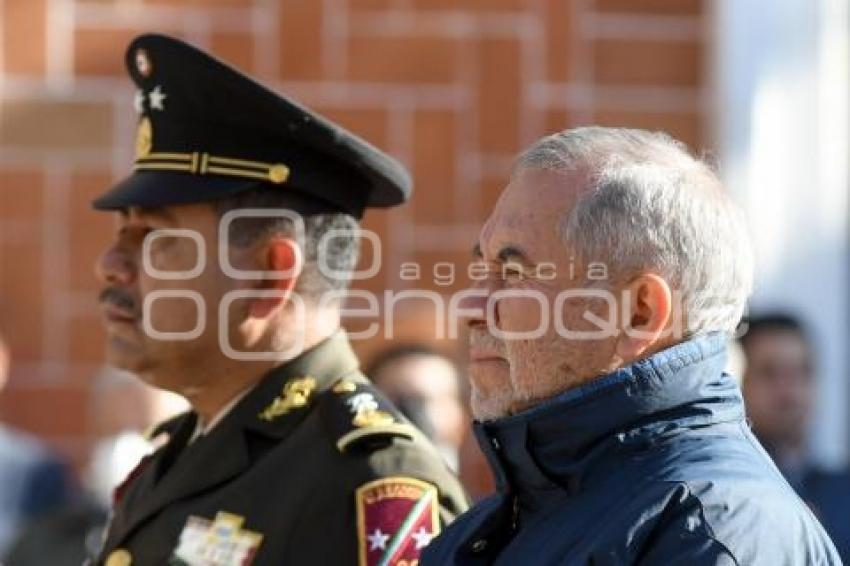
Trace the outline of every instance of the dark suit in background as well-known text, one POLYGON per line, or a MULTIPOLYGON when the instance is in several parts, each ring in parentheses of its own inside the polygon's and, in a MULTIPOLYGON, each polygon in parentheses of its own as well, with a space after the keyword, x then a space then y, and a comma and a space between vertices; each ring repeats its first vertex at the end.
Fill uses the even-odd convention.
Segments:
POLYGON ((53 454, 36 439, 4 425, 0 425, 0 556, 4 555, 9 545, 20 529, 30 521, 45 514, 67 505, 72 498, 74 483, 68 466, 57 456, 53 454))

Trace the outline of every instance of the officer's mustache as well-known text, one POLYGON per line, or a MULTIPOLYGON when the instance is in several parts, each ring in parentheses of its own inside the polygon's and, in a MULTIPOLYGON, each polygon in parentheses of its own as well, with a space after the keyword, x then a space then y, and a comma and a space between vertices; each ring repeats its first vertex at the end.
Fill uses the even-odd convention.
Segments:
POLYGON ((138 317, 139 313, 135 299, 127 292, 115 287, 108 287, 101 292, 99 296, 99 302, 102 304, 109 304, 133 316, 138 317))

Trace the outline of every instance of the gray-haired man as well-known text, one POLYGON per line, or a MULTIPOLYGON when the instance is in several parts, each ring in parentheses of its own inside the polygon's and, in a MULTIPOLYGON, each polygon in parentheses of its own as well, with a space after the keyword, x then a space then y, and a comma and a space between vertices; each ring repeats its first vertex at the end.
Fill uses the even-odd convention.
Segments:
POLYGON ((738 384, 723 371, 727 338, 737 325, 752 286, 752 261, 742 217, 711 170, 666 135, 626 129, 583 128, 552 135, 537 142, 520 158, 511 179, 479 237, 475 250, 481 273, 464 306, 469 317, 472 400, 478 438, 497 477, 498 492, 468 512, 431 545, 423 557, 424 564, 740 564, 755 565, 840 564, 835 548, 813 515, 794 494, 748 429, 738 384))

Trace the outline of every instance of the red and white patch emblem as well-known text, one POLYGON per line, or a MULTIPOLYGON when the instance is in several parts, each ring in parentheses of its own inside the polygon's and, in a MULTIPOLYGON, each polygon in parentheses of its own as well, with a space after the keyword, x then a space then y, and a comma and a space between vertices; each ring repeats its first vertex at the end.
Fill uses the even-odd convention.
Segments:
POLYGON ((432 484, 408 477, 392 477, 372 481, 358 488, 356 494, 359 553, 359 564, 363 566, 416 565, 422 550, 439 532, 439 512, 437 490, 432 484))

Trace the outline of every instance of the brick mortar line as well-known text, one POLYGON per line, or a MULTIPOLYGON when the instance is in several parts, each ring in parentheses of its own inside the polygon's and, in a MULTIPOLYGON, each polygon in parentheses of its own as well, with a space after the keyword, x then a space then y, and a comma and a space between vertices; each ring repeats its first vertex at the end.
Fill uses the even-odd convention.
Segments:
POLYGON ((710 95, 705 96, 702 103, 702 141, 706 146, 717 148, 719 140, 719 130, 722 120, 721 96, 722 88, 719 74, 720 70, 718 57, 719 53, 718 45, 719 31, 719 12, 721 8, 719 3, 711 3, 706 7, 703 17, 703 29, 706 44, 703 59, 705 88, 710 95))
POLYGON ((70 278, 69 247, 69 201, 71 190, 70 175, 73 167, 64 158, 53 157, 45 163, 44 198, 43 209, 45 221, 43 225, 42 272, 42 299, 45 306, 43 325, 42 355, 47 359, 60 363, 67 363, 69 358, 69 338, 67 321, 63 316, 59 321, 55 315, 62 312, 60 291, 66 289, 70 278))
POLYGON ((268 22, 280 22, 279 4, 274 0, 260 0, 260 6, 256 6, 252 14, 252 23, 255 27, 255 34, 253 44, 253 59, 259 76, 273 77, 277 74, 280 67, 280 43, 278 39, 277 26, 268 22))
POLYGON ((348 72, 348 59, 350 55, 350 50, 346 48, 349 35, 350 34, 347 5, 343 0, 312 0, 322 2, 321 27, 321 63, 324 76, 339 78, 346 77, 348 72))
POLYGON ((117 76, 113 77, 95 77, 79 76, 74 78, 72 86, 61 91, 57 91, 47 78, 35 78, 30 76, 14 74, 6 74, 4 78, 4 86, 1 99, 12 100, 16 99, 58 101, 85 101, 110 102, 115 96, 115 91, 122 90, 130 90, 131 86, 127 78, 117 76))
POLYGON ((531 103, 534 107, 546 109, 593 109, 671 113, 702 112, 704 102, 710 94, 705 88, 678 87, 666 85, 651 86, 601 85, 585 85, 565 83, 535 83, 526 85, 531 103))
POLYGON ((205 50, 210 50, 211 46, 211 39, 213 28, 212 15, 207 12, 200 12, 192 17, 184 17, 179 19, 187 41, 205 50))
MULTIPOLYGON (((4 26, 0 24, 0 92, 3 92, 4 88, 4 82, 6 73, 5 54, 4 47, 5 43, 4 26)), ((0 14, 5 14, 5 0, 0 0, 0 14)))
POLYGON ((39 169, 44 166, 45 160, 63 160, 73 165, 75 169, 84 168, 90 168, 94 170, 110 170, 110 153, 101 149, 89 149, 81 150, 46 148, 27 148, 0 146, 0 168, 5 169, 11 168, 26 169, 39 169))
POLYGON ((110 166, 111 176, 115 179, 130 173, 133 160, 132 142, 134 137, 138 116, 132 108, 131 95, 128 91, 127 95, 113 98, 112 115, 112 130, 113 142, 110 154, 110 166))
POLYGON ((150 28, 162 31, 188 31, 198 22, 210 25, 214 31, 231 32, 252 32, 255 7, 246 8, 210 7, 197 8, 193 7, 120 5, 116 6, 95 4, 78 4, 75 11, 77 28, 111 30, 150 28))
POLYGON ((75 11, 73 3, 69 0, 47 0, 45 51, 46 81, 49 89, 58 94, 65 94, 72 88, 73 80, 74 58, 73 40, 75 11))
POLYGON ((575 0, 569 4, 571 9, 570 21, 571 33, 569 34, 571 39, 570 59, 568 67, 570 71, 570 83, 579 86, 582 90, 587 92, 587 100, 580 105, 576 106, 576 110, 570 119, 573 126, 590 122, 593 116, 593 87, 594 77, 592 64, 593 48, 592 42, 586 40, 583 27, 580 23, 582 17, 590 12, 591 0, 575 0))
POLYGON ((409 99, 411 104, 417 108, 440 108, 453 109, 462 107, 472 96, 468 91, 455 83, 427 83, 399 85, 392 83, 357 82, 336 81, 328 82, 286 83, 274 82, 269 85, 275 90, 286 93, 302 99, 309 104, 336 105, 340 108, 372 108, 387 109, 399 98, 409 99))
POLYGON ((610 13, 606 14, 592 13, 585 13, 580 21, 585 39, 645 40, 675 42, 685 42, 698 41, 704 38, 703 16, 678 16, 644 15, 625 13, 610 13))
MULTIPOLYGON (((430 83, 408 84, 338 81, 293 82, 265 81, 268 86, 278 92, 309 98, 306 102, 314 104, 337 104, 341 107, 369 107, 382 108, 399 96, 410 97, 416 107, 431 107, 453 109, 467 104, 471 97, 469 91, 455 83, 430 83)), ((121 77, 77 77, 71 90, 58 94, 46 81, 19 75, 6 75, 3 94, 0 100, 57 102, 94 102, 110 104, 123 100, 134 91, 128 79, 121 77)))
MULTIPOLYGON (((545 43, 548 39, 546 35, 546 27, 540 23, 539 16, 535 20, 535 26, 526 26, 531 28, 521 35, 520 46, 519 63, 520 67, 519 106, 520 118, 518 147, 524 147, 533 142, 536 137, 545 129, 545 122, 542 110, 535 108, 531 103, 528 91, 524 86, 545 79, 548 63, 547 59, 548 55, 545 43)), ((535 14, 543 14, 544 8, 542 0, 534 0, 535 14)))
MULTIPOLYGON (((394 99, 389 108, 387 124, 388 132, 387 136, 389 149, 391 153, 402 161, 412 172, 415 168, 414 145, 414 110, 405 96, 394 99)), ((413 223, 413 215, 411 206, 407 206, 399 208, 395 214, 387 215, 387 231, 385 239, 392 244, 383 253, 385 265, 398 265, 409 257, 415 245, 409 228, 413 223)), ((388 288, 408 288, 407 282, 400 280, 397 273, 393 275, 385 271, 385 278, 393 278, 385 281, 388 288)))
MULTIPOLYGON (((472 214, 478 216, 480 212, 481 191, 474 171, 470 171, 465 165, 463 156, 477 148, 479 140, 479 111, 476 104, 472 103, 474 95, 470 94, 463 108, 454 112, 454 139, 456 154, 454 181, 456 190, 452 193, 453 213, 465 216, 472 214), (462 187, 469 187, 469 190, 461 190, 462 187)), ((480 82, 480 45, 474 44, 469 49, 462 49, 456 58, 454 72, 456 77, 461 77, 460 81, 466 93, 473 93, 480 82)))
POLYGON ((534 14, 526 11, 520 12, 506 12, 502 14, 474 14, 455 12, 439 14, 418 14, 394 11, 388 12, 376 12, 360 12, 350 18, 351 35, 355 37, 393 37, 397 38, 424 37, 459 39, 470 39, 484 36, 513 38, 521 36, 537 26, 537 20, 534 14))

